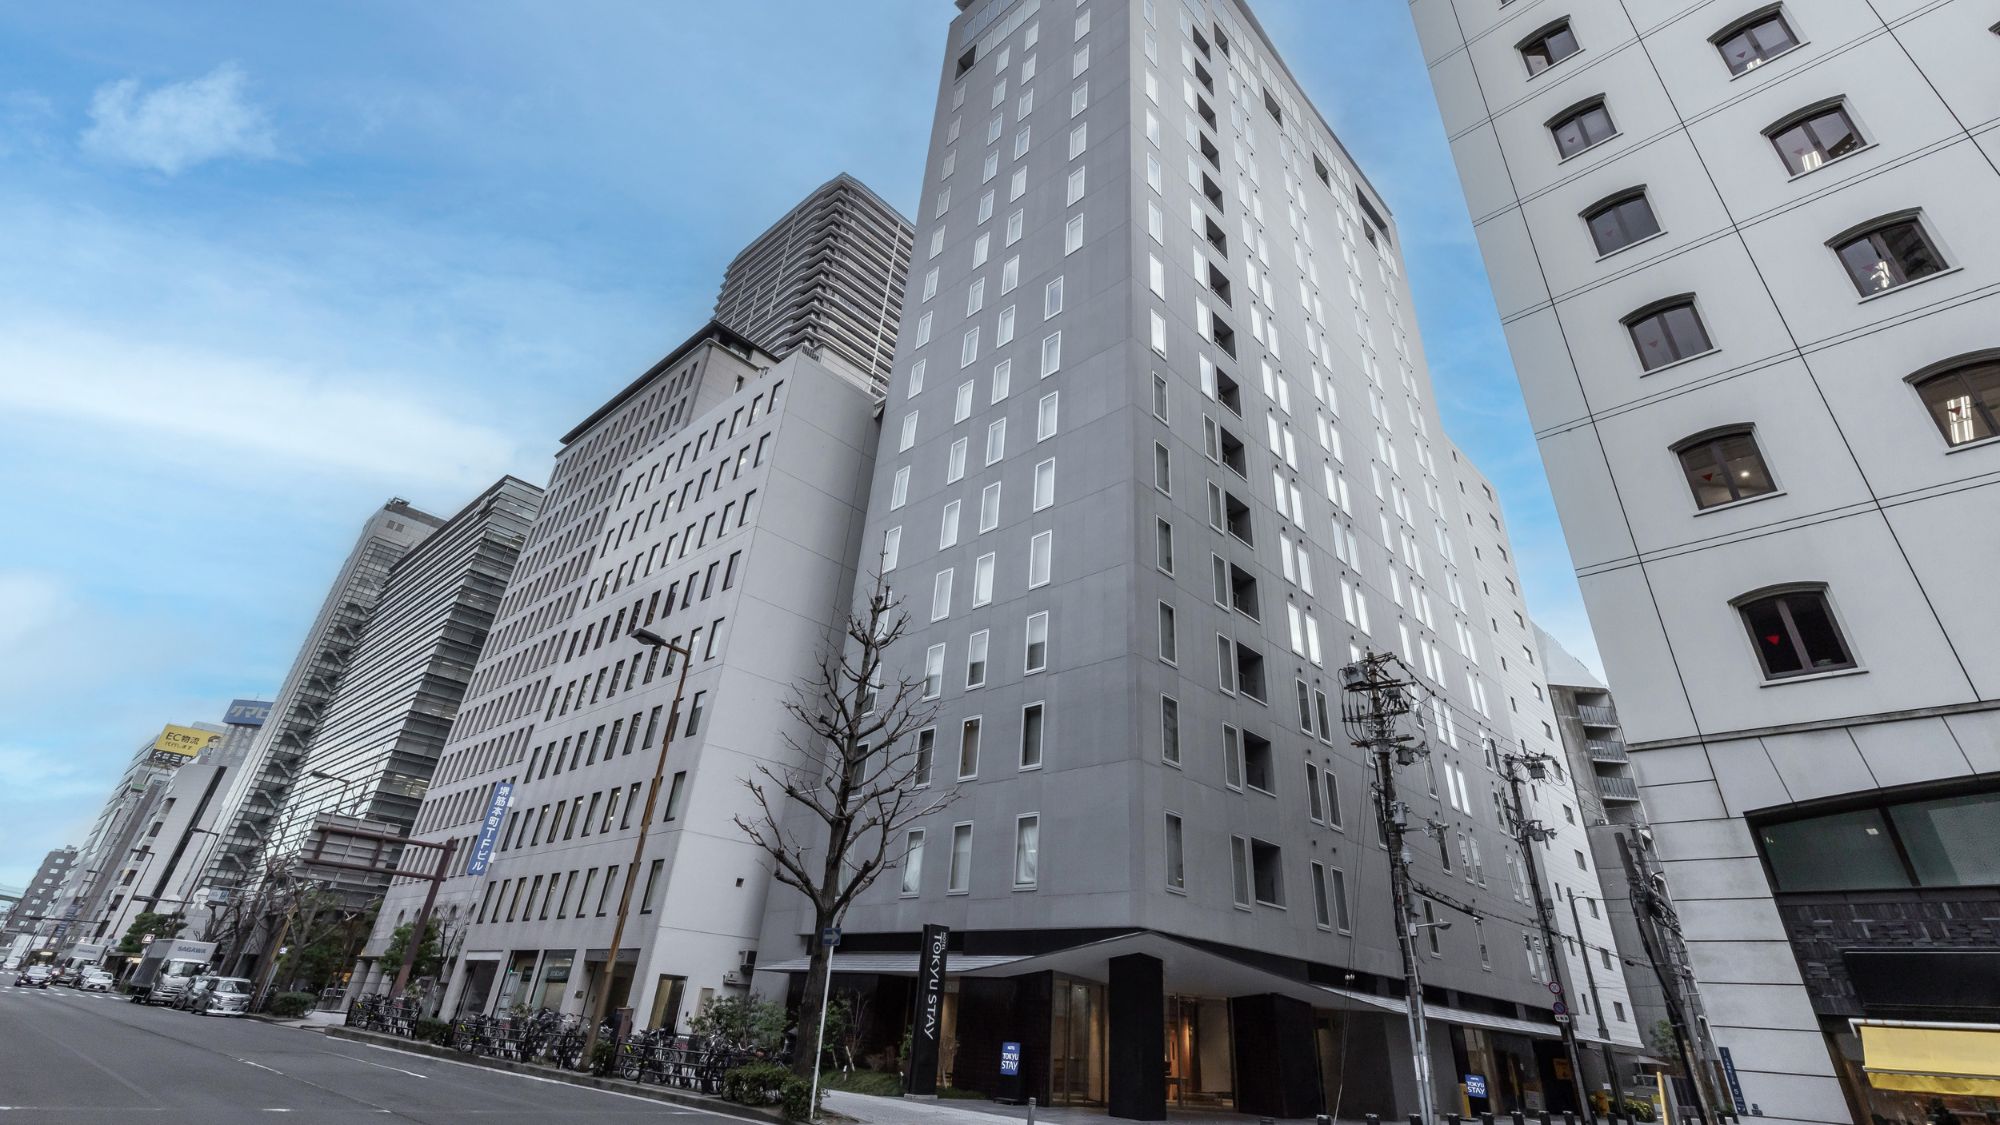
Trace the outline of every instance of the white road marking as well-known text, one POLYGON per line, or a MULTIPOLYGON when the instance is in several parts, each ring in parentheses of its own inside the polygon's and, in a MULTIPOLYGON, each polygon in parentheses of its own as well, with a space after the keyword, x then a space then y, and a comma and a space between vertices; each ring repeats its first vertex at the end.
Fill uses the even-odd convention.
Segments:
POLYGON ((283 1072, 248 1059, 241 1058, 237 1058, 236 1061, 276 1074, 283 1076, 283 1072))

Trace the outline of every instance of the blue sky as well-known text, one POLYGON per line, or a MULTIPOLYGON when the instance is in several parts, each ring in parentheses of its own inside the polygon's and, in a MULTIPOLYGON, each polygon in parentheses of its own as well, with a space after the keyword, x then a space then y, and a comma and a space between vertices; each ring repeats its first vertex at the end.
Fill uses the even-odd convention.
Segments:
MULTIPOLYGON (((46 849, 80 839, 119 765, 166 721, 217 720, 230 698, 274 693, 328 582, 368 512, 392 495, 448 515, 503 471, 544 481, 557 436, 705 320, 727 258, 812 187, 845 169, 907 213, 914 211, 949 0, 743 0, 728 4, 576 2, 10 5, 0 9, 0 387, 0 487, 9 524, 0 577, 0 883, 23 883, 46 849)), ((1596 657, 1405 6, 1398 0, 1257 0, 1255 8, 1289 64, 1396 214, 1446 426, 1502 490, 1531 607, 1547 627, 1594 664, 1596 657)))

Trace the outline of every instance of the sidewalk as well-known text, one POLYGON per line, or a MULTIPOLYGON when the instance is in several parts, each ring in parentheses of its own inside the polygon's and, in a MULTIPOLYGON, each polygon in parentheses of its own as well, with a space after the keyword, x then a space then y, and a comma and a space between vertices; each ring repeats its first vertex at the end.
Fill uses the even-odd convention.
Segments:
MULTIPOLYGON (((865 1125, 996 1125, 998 1120, 1026 1120, 1028 1107, 973 1100, 925 1101, 830 1091, 826 1095, 826 1108, 865 1125)), ((1059 1107, 1037 1107, 1034 1112, 1037 1125, 1107 1125, 1114 1120, 1101 1108, 1059 1107)), ((1256 1125, 1261 1119, 1255 1116, 1213 1111, 1168 1109, 1168 1121, 1176 1125, 1256 1125)), ((1314 1118, 1288 1119, 1282 1125, 1312 1125, 1314 1118)))

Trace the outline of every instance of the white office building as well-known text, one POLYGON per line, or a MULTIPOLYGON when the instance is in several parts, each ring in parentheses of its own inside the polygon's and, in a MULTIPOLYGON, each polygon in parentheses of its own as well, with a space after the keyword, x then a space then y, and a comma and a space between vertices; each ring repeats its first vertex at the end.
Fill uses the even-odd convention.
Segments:
POLYGON ((1812 1123, 1920 1118, 1936 1109, 1980 1110, 1970 1091, 2000 1089, 2000 990, 1970 983, 2000 979, 1991 921, 2000 829, 2000 405, 2000 9, 1980 0, 1669 4, 1415 0, 1411 7, 1664 865, 1737 1111, 1812 1123))

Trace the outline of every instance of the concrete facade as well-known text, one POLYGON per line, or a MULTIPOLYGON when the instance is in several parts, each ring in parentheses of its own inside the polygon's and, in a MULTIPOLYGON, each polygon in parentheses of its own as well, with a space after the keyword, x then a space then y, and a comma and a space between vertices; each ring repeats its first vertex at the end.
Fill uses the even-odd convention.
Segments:
MULTIPOLYGON (((2000 758, 2000 602, 1987 575, 2000 550, 2000 448, 1990 437, 1994 392, 1979 381, 2000 340, 2000 220, 1984 202, 2000 191, 1994 9, 1976 0, 1887 5, 1849 0, 1767 6, 1416 2, 1411 7, 1525 394, 1719 1048, 1731 1054, 1745 1102, 1772 1118, 1828 1123, 1926 1111, 1918 1098, 1872 1090, 1848 1019, 1912 1017, 1884 994, 1910 993, 1941 970, 1906 968, 1892 989, 1857 978, 1857 952, 1928 949, 1933 957, 1990 947, 1990 873, 1967 867, 1786 877, 1774 863, 1890 843, 1908 860, 1906 829, 1862 831, 1851 818, 1930 818, 1949 801, 1989 805, 2000 758), (1727 464, 1720 479, 1700 461, 1712 446, 1727 464)), ((2000 1027, 2000 1000, 1939 996, 1918 1015, 2000 1027)))
MULTIPOLYGON (((1390 212, 1304 97, 1250 12, 1227 2, 989 0, 960 5, 942 70, 910 281, 870 498, 865 555, 889 558, 888 580, 913 620, 891 675, 934 682, 933 786, 960 796, 894 850, 905 858, 849 910, 834 988, 863 990, 893 1013, 906 995, 922 925, 950 925, 959 973, 955 1041, 939 1080, 999 1092, 987 1037, 1022 1041, 1030 1068, 1017 1093, 1152 1117, 1161 1098, 1289 1117, 1339 1102, 1349 1114, 1411 1106, 1397 948, 1365 761, 1339 728, 1339 667, 1370 649, 1398 651, 1422 684, 1429 761, 1401 781, 1437 837, 1414 837, 1420 877, 1479 911, 1477 924, 1437 904, 1424 962, 1442 1104, 1459 1105, 1458 1074, 1493 1074, 1493 1109, 1561 1107, 1547 986, 1525 888, 1504 874, 1512 856, 1489 743, 1516 743, 1455 470, 1431 394, 1390 212), (1122 1037, 1158 1033, 1162 987, 1170 1026, 1160 1049, 1122 1037), (1307 1052, 1259 1051, 1251 1027, 1307 1052)), ((775 898, 761 949, 764 987, 781 992, 802 972, 811 923, 795 895, 775 898)))
MULTIPOLYGON (((522 1005, 580 1012, 599 982, 662 738, 674 732, 611 998, 636 1009, 640 1026, 683 1024, 705 998, 747 989, 769 880, 767 864, 730 823, 750 800, 740 783, 758 764, 785 765, 778 707, 827 641, 852 584, 859 523, 877 432, 871 396, 803 351, 780 362, 721 325, 710 324, 566 437, 540 514, 415 829, 420 838, 460 838, 462 856, 474 852, 498 782, 513 785, 513 800, 483 876, 461 873, 444 884, 439 907, 453 955, 441 1000, 450 1009, 490 1010, 522 1005), (673 718, 677 663, 629 636, 641 624, 693 651, 677 728, 673 718)), ((379 952, 394 926, 415 916, 423 887, 392 886, 368 952, 379 952)))

